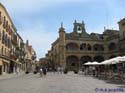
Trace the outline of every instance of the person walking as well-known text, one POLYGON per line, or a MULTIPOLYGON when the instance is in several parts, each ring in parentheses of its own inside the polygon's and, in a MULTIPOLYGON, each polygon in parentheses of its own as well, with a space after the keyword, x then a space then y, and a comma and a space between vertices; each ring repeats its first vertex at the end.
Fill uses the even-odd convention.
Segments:
POLYGON ((54 75, 56 72, 56 68, 53 69, 54 75))
POLYGON ((57 69, 58 75, 60 72, 60 67, 58 67, 57 69))
POLYGON ((17 66, 16 65, 15 70, 15 71, 18 76, 19 71, 19 67, 17 66))
POLYGON ((63 67, 61 65, 60 70, 61 75, 63 72, 63 67))
POLYGON ((46 75, 47 74, 47 70, 46 67, 43 67, 43 74, 46 75))
POLYGON ((43 69, 41 67, 39 71, 40 73, 40 77, 42 77, 43 71, 43 69))

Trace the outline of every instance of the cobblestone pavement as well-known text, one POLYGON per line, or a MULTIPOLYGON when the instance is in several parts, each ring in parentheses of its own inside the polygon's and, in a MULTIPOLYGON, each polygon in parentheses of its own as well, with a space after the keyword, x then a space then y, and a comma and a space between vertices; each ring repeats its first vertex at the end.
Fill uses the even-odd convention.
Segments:
POLYGON ((96 78, 86 76, 77 74, 75 74, 71 72, 72 73, 65 74, 51 73, 47 73, 47 76, 39 77, 39 74, 32 74, 32 73, 19 76, 19 77, 4 79, 0 80, 0 93, 125 93, 125 92, 107 92, 96 91, 94 90, 105 89, 115 89, 120 87, 120 85, 106 83, 105 81, 96 79, 96 78))

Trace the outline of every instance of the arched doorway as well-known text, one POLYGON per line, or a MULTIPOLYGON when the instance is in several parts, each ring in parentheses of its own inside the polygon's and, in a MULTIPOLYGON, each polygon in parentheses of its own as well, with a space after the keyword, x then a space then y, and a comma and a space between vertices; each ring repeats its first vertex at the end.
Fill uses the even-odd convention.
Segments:
POLYGON ((80 60, 80 63, 81 67, 84 63, 88 62, 91 62, 92 60, 93 59, 89 56, 82 56, 80 60))
POLYGON ((100 62, 104 61, 104 57, 102 56, 95 56, 94 59, 94 61, 100 62))
POLYGON ((73 56, 68 56, 66 59, 66 68, 70 71, 78 70, 79 68, 79 60, 77 56, 71 55, 73 56))
POLYGON ((111 55, 109 58, 109 59, 114 58, 117 56, 115 55, 111 55))
POLYGON ((109 51, 115 50, 116 48, 116 44, 113 42, 109 44, 108 47, 109 51))
POLYGON ((13 61, 11 61, 9 67, 9 73, 13 73, 14 71, 14 67, 15 65, 13 61))

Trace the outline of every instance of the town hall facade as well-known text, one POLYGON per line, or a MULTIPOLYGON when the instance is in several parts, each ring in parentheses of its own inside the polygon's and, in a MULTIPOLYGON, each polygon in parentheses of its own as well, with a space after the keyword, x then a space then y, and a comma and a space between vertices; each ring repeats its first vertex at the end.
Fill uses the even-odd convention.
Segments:
POLYGON ((84 22, 78 23, 75 19, 74 25, 73 32, 69 33, 66 33, 65 29, 64 29, 62 24, 60 28, 59 29, 59 36, 56 41, 52 43, 52 45, 51 49, 46 55, 46 59, 52 63, 54 67, 55 68, 59 66, 63 66, 63 67, 68 69, 69 70, 77 70, 85 63, 89 61, 89 62, 98 61, 96 62, 101 62, 107 59, 113 58, 113 57, 125 55, 125 17, 118 22, 119 28, 119 30, 108 29, 104 29, 104 32, 101 34, 94 33, 88 34, 86 31, 84 22))

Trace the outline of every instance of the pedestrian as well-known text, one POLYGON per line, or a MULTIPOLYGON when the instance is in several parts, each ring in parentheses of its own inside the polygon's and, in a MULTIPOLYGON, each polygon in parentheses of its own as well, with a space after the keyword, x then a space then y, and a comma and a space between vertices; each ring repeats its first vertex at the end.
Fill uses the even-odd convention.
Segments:
POLYGON ((19 71, 19 67, 17 67, 16 69, 16 73, 18 76, 19 71))
POLYGON ((60 67, 58 67, 57 69, 58 75, 60 72, 60 67))
POLYGON ((56 68, 53 69, 54 75, 56 71, 56 68))
POLYGON ((95 75, 95 67, 93 65, 92 69, 92 73, 94 77, 95 75))
POLYGON ((60 67, 60 72, 62 75, 63 71, 63 67, 60 67))
POLYGON ((40 73, 40 77, 42 77, 43 71, 43 69, 41 67, 39 71, 40 73))
POLYGON ((47 70, 46 67, 43 67, 43 74, 46 75, 47 74, 47 70))

